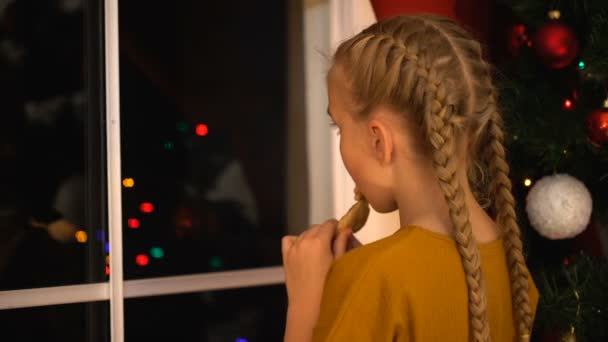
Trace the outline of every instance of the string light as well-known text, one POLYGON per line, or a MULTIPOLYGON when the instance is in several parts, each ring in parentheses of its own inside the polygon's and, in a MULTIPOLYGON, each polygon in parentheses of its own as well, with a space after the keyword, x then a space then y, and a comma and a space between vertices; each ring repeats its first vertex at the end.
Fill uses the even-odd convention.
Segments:
POLYGON ((143 267, 143 266, 147 266, 149 263, 149 258, 147 255, 143 254, 140 254, 136 256, 135 260, 136 264, 143 267))
POLYGON ((566 99, 564 102, 564 108, 568 110, 572 109, 573 107, 573 103, 570 99, 566 99))
POLYGON ((152 203, 148 202, 144 202, 140 204, 140 211, 144 213, 151 213, 154 211, 154 207, 152 203))
POLYGON ((210 265, 212 269, 218 269, 222 267, 223 262, 221 258, 217 256, 215 256, 210 259, 210 265))
POLYGON ((530 187, 532 184, 532 180, 530 178, 526 178, 524 181, 524 185, 527 187, 530 187))
POLYGON ((127 220, 128 226, 128 227, 132 229, 138 229, 140 226, 140 221, 136 218, 131 218, 127 220))
POLYGON ((585 65, 586 66, 584 61, 579 61, 578 66, 580 70, 581 70, 585 69, 585 65))
POLYGON ((237 338, 235 342, 248 342, 248 340, 238 337, 240 338, 237 338))
POLYGON ((560 18, 561 16, 561 12, 558 10, 552 10, 548 12, 548 17, 551 19, 556 20, 560 18))
POLYGON ((110 249, 110 245, 108 241, 107 243, 106 241, 105 248, 106 253, 109 253, 110 249))
POLYGON ((105 273, 107 277, 110 273, 110 268, 109 266, 105 266, 105 273))
POLYGON ((176 126, 178 131, 185 133, 188 129, 188 124, 184 122, 178 122, 176 126))
POLYGON ((87 233, 86 232, 82 230, 78 230, 75 234, 75 236, 76 240, 80 243, 86 243, 88 239, 87 233))
POLYGON ((196 127, 196 134, 199 136, 205 136, 208 134, 209 130, 208 131, 208 126, 204 124, 198 124, 196 127))
POLYGON ((167 150, 172 150, 174 146, 173 142, 167 142, 164 144, 164 148, 167 150))
POLYGON ((108 255, 106 255, 105 261, 108 266, 110 262, 110 256, 108 255))
POLYGON ((160 259, 164 257, 165 254, 163 249, 159 247, 153 247, 152 249, 151 247, 150 254, 151 256, 156 259, 160 259))
POLYGON ((132 178, 125 178, 122 183, 125 188, 130 188, 134 187, 134 179, 132 178))

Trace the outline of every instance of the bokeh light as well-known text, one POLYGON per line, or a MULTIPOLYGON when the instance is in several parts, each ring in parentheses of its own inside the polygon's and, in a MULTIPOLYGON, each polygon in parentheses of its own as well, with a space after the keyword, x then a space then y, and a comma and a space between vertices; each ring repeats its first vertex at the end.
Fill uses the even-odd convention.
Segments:
POLYGON ((208 126, 204 124, 198 124, 196 127, 196 134, 199 136, 205 136, 208 134, 209 130, 208 131, 208 126))
POLYGON ((177 123, 176 127, 179 132, 185 133, 188 129, 188 124, 185 122, 181 122, 177 123))
POLYGON ((212 269, 218 269, 222 267, 223 263, 222 259, 220 257, 216 256, 215 256, 211 258, 209 263, 212 269))
POLYGON ((144 202, 140 204, 140 211, 144 213, 151 213, 154 211, 154 207, 152 203, 148 202, 144 202))
POLYGON ((149 263, 149 258, 147 255, 143 254, 140 254, 136 256, 135 260, 136 264, 143 267, 143 266, 147 266, 149 263))
POLYGON ((165 255, 165 253, 163 249, 159 247, 154 247, 150 249, 150 255, 154 258, 159 259, 164 257, 165 255))
POLYGON ((134 187, 134 179, 132 178, 125 178, 122 183, 123 183, 123 186, 127 188, 131 188, 134 187))
POLYGON ((140 221, 136 218, 129 218, 127 222, 128 223, 128 227, 132 229, 138 229, 140 226, 140 221))
POLYGON ((75 236, 76 240, 80 243, 86 243, 88 239, 87 233, 86 232, 82 230, 78 230, 75 234, 75 236))

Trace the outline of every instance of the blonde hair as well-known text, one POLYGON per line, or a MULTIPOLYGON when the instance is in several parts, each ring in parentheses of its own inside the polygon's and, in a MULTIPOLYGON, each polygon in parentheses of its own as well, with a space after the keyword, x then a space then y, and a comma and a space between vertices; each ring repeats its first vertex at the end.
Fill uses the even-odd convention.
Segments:
POLYGON ((528 341, 532 326, 532 316, 528 290, 528 273, 523 254, 519 228, 517 224, 508 166, 505 156, 502 118, 497 107, 497 93, 492 83, 491 66, 483 59, 481 45, 466 31, 449 19, 431 15, 395 17, 376 23, 340 45, 334 56, 334 64, 342 67, 349 82, 353 98, 362 108, 360 115, 364 116, 380 104, 389 105, 401 112, 411 115, 410 119, 418 124, 423 138, 429 148, 439 183, 448 205, 458 249, 461 256, 468 290, 471 341, 490 341, 486 294, 480 264, 480 254, 472 232, 468 209, 465 204, 463 187, 458 180, 456 153, 457 147, 467 138, 469 145, 469 162, 476 167, 469 167, 469 180, 473 186, 478 183, 476 178, 486 170, 489 182, 475 192, 478 200, 487 195, 504 240, 511 284, 513 309, 518 335, 521 341, 528 341))

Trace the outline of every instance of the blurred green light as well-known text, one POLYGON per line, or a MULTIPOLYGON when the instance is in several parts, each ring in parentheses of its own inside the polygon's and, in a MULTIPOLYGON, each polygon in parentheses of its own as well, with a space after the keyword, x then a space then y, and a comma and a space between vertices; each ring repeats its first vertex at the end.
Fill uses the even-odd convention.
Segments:
POLYGON ((183 133, 187 132, 188 128, 188 124, 185 122, 181 122, 177 123, 177 130, 183 133))
POLYGON ((220 257, 216 256, 215 256, 211 258, 210 263, 211 268, 216 269, 218 269, 222 267, 223 263, 222 259, 220 257))
POLYGON ((150 251, 150 255, 154 258, 158 259, 163 258, 165 254, 163 249, 159 247, 152 247, 150 251))
POLYGON ((164 144, 164 148, 168 150, 172 150, 174 146, 173 142, 167 142, 164 144))
POLYGON ((581 69, 581 70, 585 68, 585 64, 584 61, 580 61, 578 64, 579 69, 581 69))

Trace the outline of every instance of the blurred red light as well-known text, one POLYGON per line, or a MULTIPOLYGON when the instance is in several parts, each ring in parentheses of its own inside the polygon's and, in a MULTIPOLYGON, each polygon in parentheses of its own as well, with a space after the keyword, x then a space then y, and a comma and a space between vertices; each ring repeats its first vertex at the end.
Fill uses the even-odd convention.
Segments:
POLYGON ((109 266, 105 266, 105 274, 108 275, 110 274, 110 268, 109 266))
POLYGON ((196 127, 196 134, 199 136, 205 136, 208 134, 209 130, 208 131, 208 126, 204 124, 198 124, 196 127))
POLYGON ((144 213, 151 213, 154 211, 154 207, 152 203, 148 202, 145 202, 140 205, 140 211, 144 213))
POLYGON ((140 266, 147 266, 149 262, 149 258, 147 255, 143 254, 140 254, 136 256, 136 264, 140 266))
POLYGON ((129 220, 128 218, 128 227, 132 229, 138 229, 140 226, 140 221, 138 219, 134 218, 130 218, 129 220))

